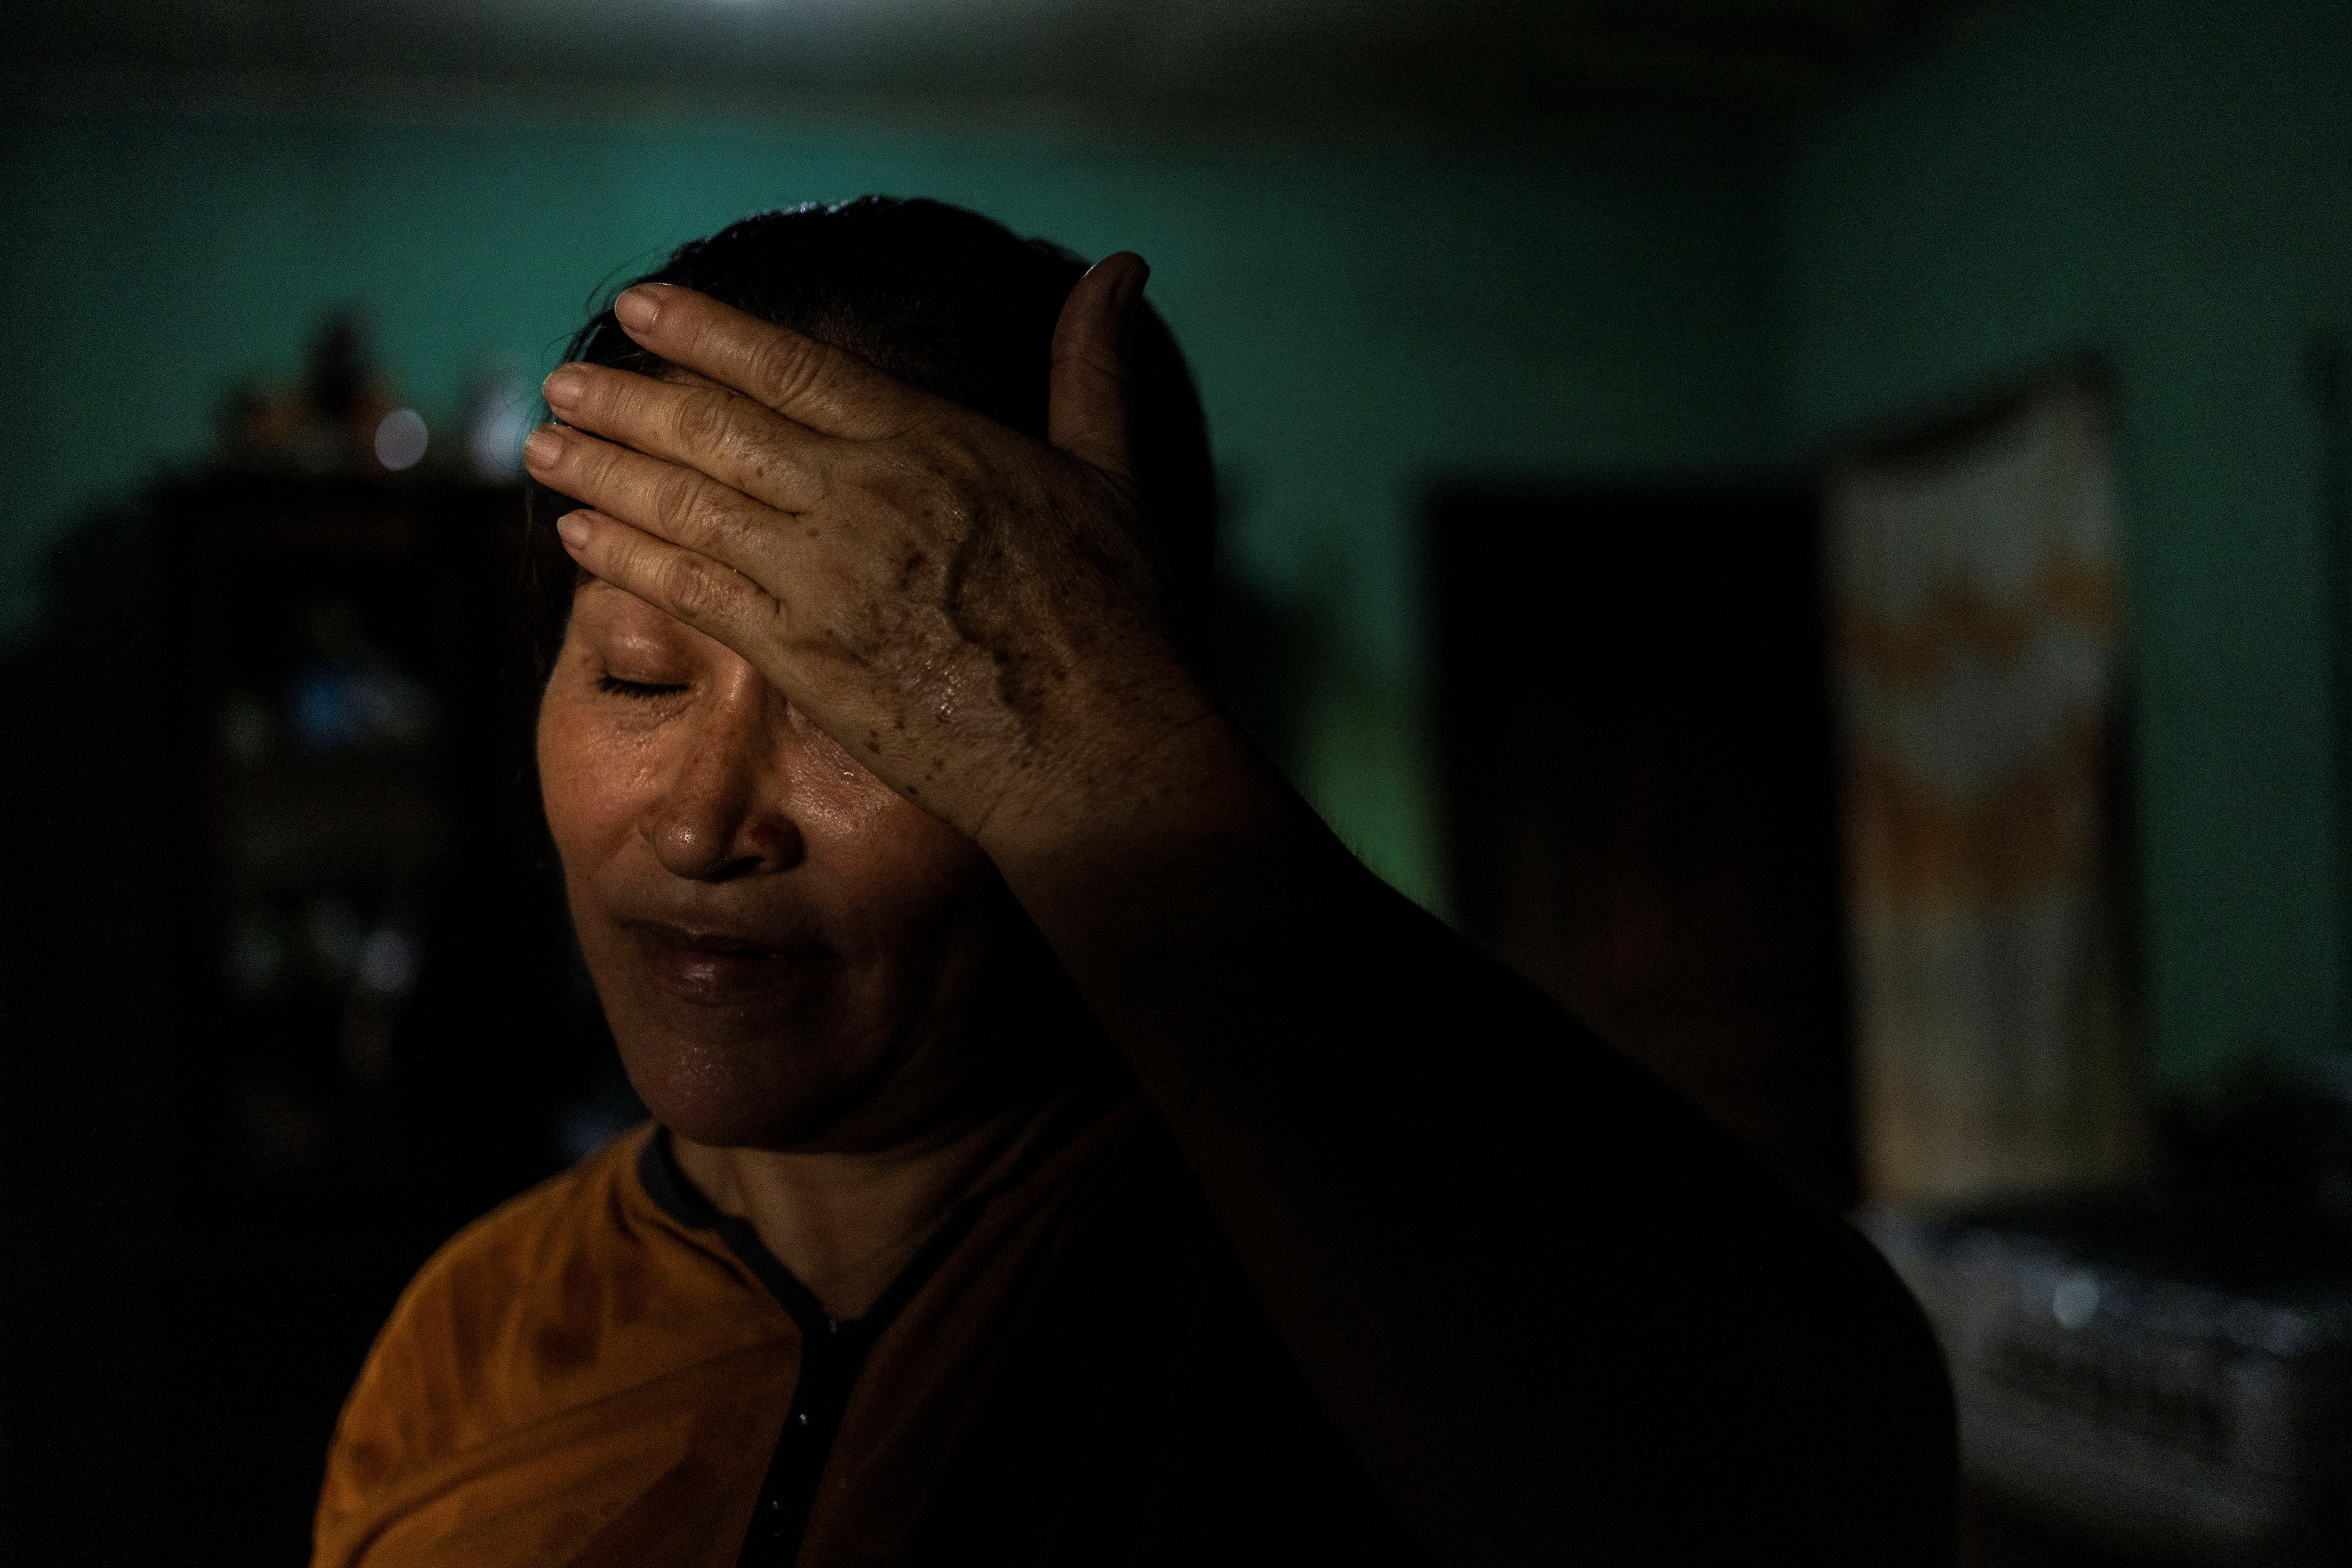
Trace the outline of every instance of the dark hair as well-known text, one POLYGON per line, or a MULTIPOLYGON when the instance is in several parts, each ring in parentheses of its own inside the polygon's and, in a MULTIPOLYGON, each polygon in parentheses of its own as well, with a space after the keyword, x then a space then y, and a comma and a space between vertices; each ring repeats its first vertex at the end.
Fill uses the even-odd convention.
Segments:
MULTIPOLYGON (((833 206, 813 204, 754 215, 678 248, 661 267, 612 290, 651 280, 689 287, 750 313, 855 352, 911 385, 953 401, 1041 440, 1045 437, 1051 340, 1061 308, 1086 265, 1068 251, 1042 240, 1024 240, 987 217, 936 201, 868 196, 833 206)), ((1185 361, 1165 323, 1145 304, 1137 312, 1129 353, 1130 453, 1180 643, 1197 658, 1205 645, 1216 506, 1213 473, 1202 409, 1185 361)), ((542 678, 562 637, 579 574, 555 538, 552 522, 575 503, 532 485, 528 551, 538 668, 542 678)), ((608 303, 572 336, 566 359, 653 372, 665 366, 621 330, 608 303)))

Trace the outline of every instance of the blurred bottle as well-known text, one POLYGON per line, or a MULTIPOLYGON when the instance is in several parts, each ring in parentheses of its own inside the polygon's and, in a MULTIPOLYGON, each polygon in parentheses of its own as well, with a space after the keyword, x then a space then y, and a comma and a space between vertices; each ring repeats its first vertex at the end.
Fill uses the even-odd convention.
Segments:
POLYGON ((389 656, 363 633, 357 614, 339 600, 320 600, 307 607, 303 632, 309 653, 293 674, 287 702, 289 727, 300 748, 314 755, 403 750, 415 748, 430 737, 436 716, 432 697, 423 683, 396 667, 389 656))
POLYGON ((396 472, 416 466, 427 446, 425 425, 415 410, 399 406, 372 353, 363 320, 348 309, 327 317, 307 351, 301 381, 290 392, 274 393, 247 383, 232 392, 220 414, 220 440, 232 467, 319 476, 396 472))

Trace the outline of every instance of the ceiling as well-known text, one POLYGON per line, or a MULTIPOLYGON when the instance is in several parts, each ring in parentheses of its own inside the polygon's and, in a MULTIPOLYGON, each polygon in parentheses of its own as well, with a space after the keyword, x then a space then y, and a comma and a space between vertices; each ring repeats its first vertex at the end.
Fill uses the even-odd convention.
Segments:
POLYGON ((143 97, 157 92, 256 92, 320 99, 492 89, 625 109, 656 101, 793 106, 856 99, 898 103, 1016 103, 1085 114, 1211 124, 1303 119, 1355 124, 1567 118, 1661 99, 1737 107, 1784 101, 1895 46, 1938 6, 1936 0, 79 0, 73 5, 21 5, 0 11, 0 56, 15 82, 36 93, 143 97))

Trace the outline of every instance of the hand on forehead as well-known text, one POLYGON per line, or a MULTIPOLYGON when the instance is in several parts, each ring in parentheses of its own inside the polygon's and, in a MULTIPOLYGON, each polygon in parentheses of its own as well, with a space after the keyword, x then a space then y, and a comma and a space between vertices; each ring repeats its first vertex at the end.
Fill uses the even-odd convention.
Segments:
MULTIPOLYGON (((526 456, 541 481, 586 505, 560 524, 568 550, 588 571, 729 646, 910 799, 947 777, 970 779, 974 810, 984 811, 1006 775, 1095 747, 1081 738, 1044 749, 1041 737, 1103 721, 1078 714, 1096 674, 1122 689, 1189 687, 1169 638, 1128 462, 1125 326, 1146 276, 1139 259, 1118 256, 1095 267, 1070 295, 1054 338, 1045 444, 896 380, 859 356, 677 287, 640 284, 616 300, 615 316, 635 342, 675 368, 656 377, 596 365, 565 365, 547 381, 548 402, 567 426, 537 432, 526 456)), ((942 816, 962 810, 950 783, 942 816)))

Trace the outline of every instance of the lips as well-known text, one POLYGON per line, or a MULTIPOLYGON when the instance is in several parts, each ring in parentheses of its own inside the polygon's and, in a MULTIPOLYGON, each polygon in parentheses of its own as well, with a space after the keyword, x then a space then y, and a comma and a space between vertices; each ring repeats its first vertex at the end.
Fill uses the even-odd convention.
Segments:
POLYGON ((626 928, 658 988, 678 999, 707 1006, 740 1006, 772 1000, 808 984, 829 968, 836 956, 822 943, 807 939, 781 939, 720 931, 697 931, 656 921, 629 922, 626 928))

